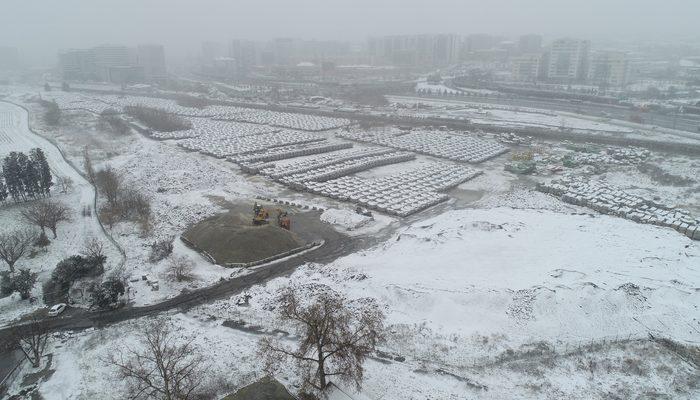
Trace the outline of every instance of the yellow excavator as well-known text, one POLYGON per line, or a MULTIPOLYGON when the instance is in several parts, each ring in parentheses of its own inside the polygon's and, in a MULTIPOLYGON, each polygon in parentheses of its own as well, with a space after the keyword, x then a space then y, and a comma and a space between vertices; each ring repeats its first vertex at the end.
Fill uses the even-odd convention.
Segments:
MULTIPOLYGON (((269 223, 269 211, 261 205, 256 202, 253 209, 254 213, 253 220, 253 225, 264 225, 269 223)), ((291 220, 287 212, 277 208, 277 222, 278 226, 289 231, 291 227, 291 220)))
POLYGON ((263 225, 269 223, 269 212, 261 205, 256 202, 254 205, 253 225, 263 225))

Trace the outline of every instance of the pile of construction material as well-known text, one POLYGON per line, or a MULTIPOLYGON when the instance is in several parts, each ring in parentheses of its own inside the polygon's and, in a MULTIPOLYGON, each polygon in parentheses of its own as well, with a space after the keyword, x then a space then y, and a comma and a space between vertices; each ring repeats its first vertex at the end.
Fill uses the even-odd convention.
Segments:
POLYGON ((264 152, 270 149, 292 145, 325 141, 325 138, 311 133, 285 130, 257 135, 241 136, 228 136, 222 133, 216 133, 209 135, 201 135, 197 137, 184 139, 178 142, 181 147, 217 157, 222 158, 235 155, 243 155, 264 152))
POLYGON ((346 119, 319 116, 295 113, 243 108, 229 107, 220 107, 215 110, 217 119, 247 122, 285 128, 309 131, 323 131, 343 127, 349 125, 350 121, 346 119))
POLYGON ((411 132, 382 131, 368 132, 361 132, 349 131, 336 134, 347 139, 377 144, 461 162, 478 163, 485 161, 507 152, 508 148, 493 140, 478 138, 465 134, 429 131, 411 132))
MULTIPOLYGON (((40 95, 43 100, 51 101, 55 101, 58 106, 61 110, 82 110, 98 114, 100 114, 109 109, 115 108, 110 104, 104 101, 89 96, 71 92, 55 91, 51 92, 44 92, 40 95)), ((121 112, 121 108, 117 111, 121 112)))
POLYGON ((393 151, 385 154, 375 155, 370 155, 353 159, 344 160, 328 165, 319 167, 314 169, 285 176, 277 179, 282 183, 295 188, 305 188, 304 183, 310 181, 323 182, 381 166, 415 160, 415 154, 408 152, 393 151))
POLYGON ((246 168, 248 173, 259 173, 260 168, 274 168, 274 165, 270 165, 268 162, 306 156, 337 151, 339 150, 352 148, 352 143, 346 142, 325 141, 322 141, 271 148, 256 153, 229 157, 229 161, 237 163, 246 168))
POLYGON ((562 160, 566 166, 591 165, 603 164, 610 165, 636 165, 647 160, 650 155, 650 151, 645 149, 633 147, 610 147, 600 150, 595 149, 586 151, 580 151, 579 148, 574 148, 574 152, 565 156, 562 160))
POLYGON ((421 211, 448 199, 447 195, 439 192, 452 188, 479 175, 481 172, 466 166, 443 163, 432 163, 434 164, 378 179, 364 179, 353 176, 348 176, 323 182, 317 181, 306 181, 301 184, 310 192, 315 193, 338 200, 353 202, 361 206, 381 212, 404 217, 421 211))
POLYGON ((365 159, 369 157, 386 155, 397 152, 393 149, 374 147, 366 147, 357 149, 338 151, 309 158, 284 165, 267 165, 254 172, 268 176, 273 179, 278 180, 287 176, 296 175, 321 168, 339 164, 345 162, 355 160, 365 159))
POLYGON ((645 223, 668 227, 672 228, 694 240, 700 240, 700 220, 694 219, 687 211, 668 206, 648 199, 630 194, 618 189, 613 188, 601 182, 594 182, 574 177, 566 177, 548 183, 538 184, 537 189, 542 192, 556 196, 569 203, 588 207, 602 213, 614 215, 629 219, 641 223, 645 223))
POLYGON ((279 128, 274 128, 255 124, 230 121, 223 121, 213 120, 209 118, 191 117, 185 117, 192 125, 191 129, 169 132, 164 132, 152 131, 151 136, 160 139, 178 139, 193 138, 203 136, 207 137, 213 140, 224 137, 237 137, 257 135, 279 131, 279 128))
POLYGON ((285 112, 220 105, 210 105, 202 108, 181 106, 175 100, 162 98, 126 95, 96 94, 82 94, 71 92, 50 92, 42 94, 43 98, 50 101, 55 100, 61 109, 84 109, 98 114, 107 109, 113 109, 120 113, 124 112, 125 107, 140 106, 158 109, 181 116, 216 119, 262 125, 267 125, 272 127, 294 129, 314 132, 338 128, 350 125, 351 121, 347 119, 285 112))

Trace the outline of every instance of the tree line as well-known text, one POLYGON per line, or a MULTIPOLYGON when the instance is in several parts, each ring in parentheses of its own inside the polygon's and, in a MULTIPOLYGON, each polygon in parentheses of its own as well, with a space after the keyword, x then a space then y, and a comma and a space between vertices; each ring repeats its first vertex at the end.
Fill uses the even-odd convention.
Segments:
POLYGON ((5 202, 9 198, 17 202, 46 197, 50 195, 50 190, 53 185, 53 177, 48 162, 44 153, 40 148, 33 148, 28 155, 21 152, 12 152, 4 158, 2 165, 2 173, 0 176, 0 202, 5 202))
POLYGON ((191 129, 192 125, 189 121, 179 116, 162 109, 140 105, 135 106, 128 106, 124 107, 124 111, 130 116, 153 130, 163 132, 170 132, 191 129))

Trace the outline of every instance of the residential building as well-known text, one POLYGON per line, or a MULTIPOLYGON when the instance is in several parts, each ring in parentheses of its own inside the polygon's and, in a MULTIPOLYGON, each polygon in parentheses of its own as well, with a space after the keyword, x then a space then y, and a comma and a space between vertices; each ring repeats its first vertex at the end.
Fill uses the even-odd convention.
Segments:
POLYGON ((368 38, 367 47, 371 62, 376 65, 389 64, 403 66, 445 66, 459 61, 461 46, 461 40, 459 36, 451 34, 445 34, 431 35, 426 34, 422 35, 404 35, 377 37, 368 38))
POLYGON ((144 79, 148 82, 161 82, 167 80, 167 73, 164 48, 162 45, 148 44, 150 45, 138 45, 137 50, 136 65, 143 69, 144 79))
POLYGON ((584 82, 588 77, 590 42, 585 40, 571 39, 558 39, 551 44, 549 52, 549 63, 547 71, 547 76, 549 80, 565 83, 578 82, 584 82))
POLYGON ((518 51, 522 54, 528 54, 537 53, 542 50, 542 36, 534 34, 529 34, 527 35, 523 35, 519 37, 518 46, 518 51))
POLYGON ((103 81, 112 81, 110 78, 110 69, 123 69, 134 65, 130 62, 130 56, 128 48, 126 46, 114 45, 103 45, 92 48, 94 71, 99 79, 103 81))
POLYGON ((593 54, 591 59, 588 77, 589 83, 605 87, 622 87, 627 83, 630 69, 627 55, 623 52, 617 51, 601 51, 593 54))
POLYGON ((165 60, 163 47, 159 45, 141 45, 136 48, 129 48, 125 46, 113 45, 104 45, 86 49, 72 49, 59 52, 59 69, 63 80, 89 80, 118 83, 130 83, 147 81, 151 82, 166 79, 166 73, 165 60))
POLYGON ((89 49, 72 49, 60 52, 58 56, 59 60, 59 67, 61 74, 63 80, 97 80, 98 78, 96 74, 94 62, 94 53, 89 49))
POLYGON ((534 82, 541 76, 542 58, 542 53, 533 53, 531 54, 525 54, 511 58, 511 68, 512 78, 517 81, 528 82, 534 82))

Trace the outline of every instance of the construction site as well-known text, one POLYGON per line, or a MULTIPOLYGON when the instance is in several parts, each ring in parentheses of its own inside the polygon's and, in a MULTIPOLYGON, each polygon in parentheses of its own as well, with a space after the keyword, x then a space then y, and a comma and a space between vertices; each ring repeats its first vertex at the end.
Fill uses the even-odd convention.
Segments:
POLYGON ((272 204, 263 204, 256 201, 252 204, 228 204, 229 208, 227 212, 206 218, 191 226, 180 237, 185 244, 200 253, 212 263, 227 267, 252 267, 288 257, 320 245, 323 241, 323 235, 318 229, 309 227, 309 222, 318 221, 318 211, 288 210, 272 204), (301 222, 297 225, 292 225, 292 220, 301 222))

